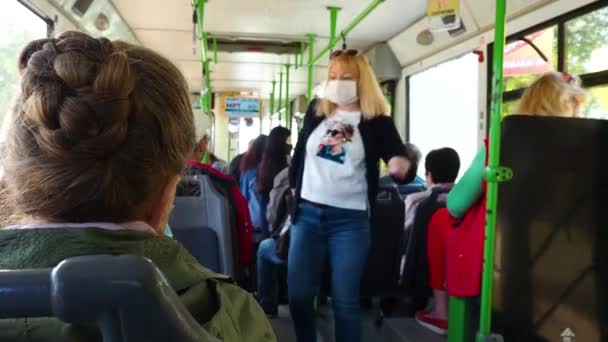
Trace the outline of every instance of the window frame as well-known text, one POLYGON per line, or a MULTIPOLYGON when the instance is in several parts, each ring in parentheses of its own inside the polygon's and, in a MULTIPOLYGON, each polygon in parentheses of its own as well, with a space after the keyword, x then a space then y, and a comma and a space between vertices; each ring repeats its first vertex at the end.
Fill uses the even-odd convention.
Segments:
POLYGON ((44 14, 43 12, 28 1, 26 0, 15 0, 30 11, 37 16, 47 24, 47 37, 51 37, 54 31, 55 27, 55 20, 44 14))
MULTIPOLYGON (((608 7, 608 3, 602 1, 598 1, 533 26, 527 29, 506 37, 506 45, 534 33, 557 25, 557 63, 559 72, 564 72, 567 65, 567 50, 566 23, 572 20, 602 9, 608 7)), ((608 85, 608 69, 601 71, 577 75, 581 82, 582 88, 588 88, 605 85, 608 85)), ((493 69, 493 63, 488 63, 487 77, 487 111, 486 119, 490 124, 491 109, 493 69)), ((522 97, 526 88, 521 88, 503 92, 503 102, 517 101, 522 97)), ((494 44, 492 41, 487 47, 488 60, 492 61, 494 57, 493 52, 494 44)), ((489 123, 486 128, 486 134, 489 131, 489 123)))

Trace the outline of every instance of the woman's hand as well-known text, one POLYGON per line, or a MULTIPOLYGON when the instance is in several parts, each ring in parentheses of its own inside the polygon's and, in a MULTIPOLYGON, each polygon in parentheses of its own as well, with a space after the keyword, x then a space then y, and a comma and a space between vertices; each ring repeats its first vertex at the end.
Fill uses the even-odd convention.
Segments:
POLYGON ((389 160, 388 165, 388 174, 393 178, 402 181, 404 181, 407 177, 411 167, 411 162, 407 159, 403 157, 394 157, 389 160))

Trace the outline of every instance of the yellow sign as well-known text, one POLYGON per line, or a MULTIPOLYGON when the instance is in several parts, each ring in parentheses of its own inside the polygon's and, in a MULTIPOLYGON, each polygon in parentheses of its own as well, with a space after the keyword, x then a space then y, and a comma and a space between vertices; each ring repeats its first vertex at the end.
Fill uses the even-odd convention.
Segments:
POLYGON ((440 16, 455 15, 458 13, 459 4, 459 0, 427 0, 428 1, 427 12, 428 17, 440 16))

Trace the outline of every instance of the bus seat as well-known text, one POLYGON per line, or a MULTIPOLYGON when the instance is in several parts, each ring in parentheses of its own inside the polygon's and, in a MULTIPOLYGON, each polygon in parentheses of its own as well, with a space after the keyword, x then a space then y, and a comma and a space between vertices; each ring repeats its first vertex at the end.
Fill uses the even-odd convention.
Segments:
POLYGON ((416 193, 425 191, 426 188, 424 184, 406 184, 404 185, 397 185, 397 190, 398 188, 399 193, 404 199, 409 195, 416 193))
POLYGON ((397 288, 398 272, 398 252, 400 239, 404 222, 404 203, 396 187, 390 186, 380 186, 371 220, 371 243, 366 265, 363 274, 361 286, 361 293, 362 297, 367 297, 387 295, 397 288))
POLYGON ((97 324, 105 342, 156 341, 185 341, 194 342, 219 341, 199 325, 187 310, 161 273, 150 260, 138 256, 128 255, 115 256, 105 255, 75 257, 65 260, 54 268, 23 270, 1 270, 0 278, 0 319, 17 318, 55 317, 67 323, 82 324, 97 324))
POLYGON ((183 178, 178 187, 178 192, 175 199, 174 208, 170 216, 169 224, 177 240, 204 266, 216 272, 235 277, 235 253, 233 241, 235 240, 230 218, 230 210, 228 199, 217 190, 208 175, 195 175, 183 178))
POLYGON ((608 341, 608 233, 608 121, 586 119, 510 116, 503 121, 501 165, 513 169, 513 179, 500 185, 498 201, 497 250, 494 277, 495 281, 494 304, 496 330, 503 335, 506 341, 554 341, 566 337, 576 336, 576 341, 608 341))

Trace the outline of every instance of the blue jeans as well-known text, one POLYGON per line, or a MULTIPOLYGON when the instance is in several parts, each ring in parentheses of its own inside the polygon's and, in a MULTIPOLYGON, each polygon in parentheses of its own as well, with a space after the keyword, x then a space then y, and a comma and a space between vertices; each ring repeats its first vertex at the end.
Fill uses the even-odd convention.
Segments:
POLYGON ((263 309, 267 312, 272 312, 277 310, 278 304, 277 274, 276 270, 278 265, 284 265, 285 261, 277 257, 275 251, 276 242, 273 238, 269 238, 262 241, 258 247, 257 256, 257 267, 258 289, 258 300, 263 309))
POLYGON ((367 211, 350 210, 331 207, 319 208, 305 201, 298 208, 297 220, 292 227, 288 265, 288 284, 290 309, 298 342, 316 342, 316 323, 314 305, 314 298, 319 295, 322 268, 328 254, 330 263, 332 288, 331 293, 335 323, 335 342, 361 342, 360 291, 360 283, 370 243, 369 217, 367 211))

